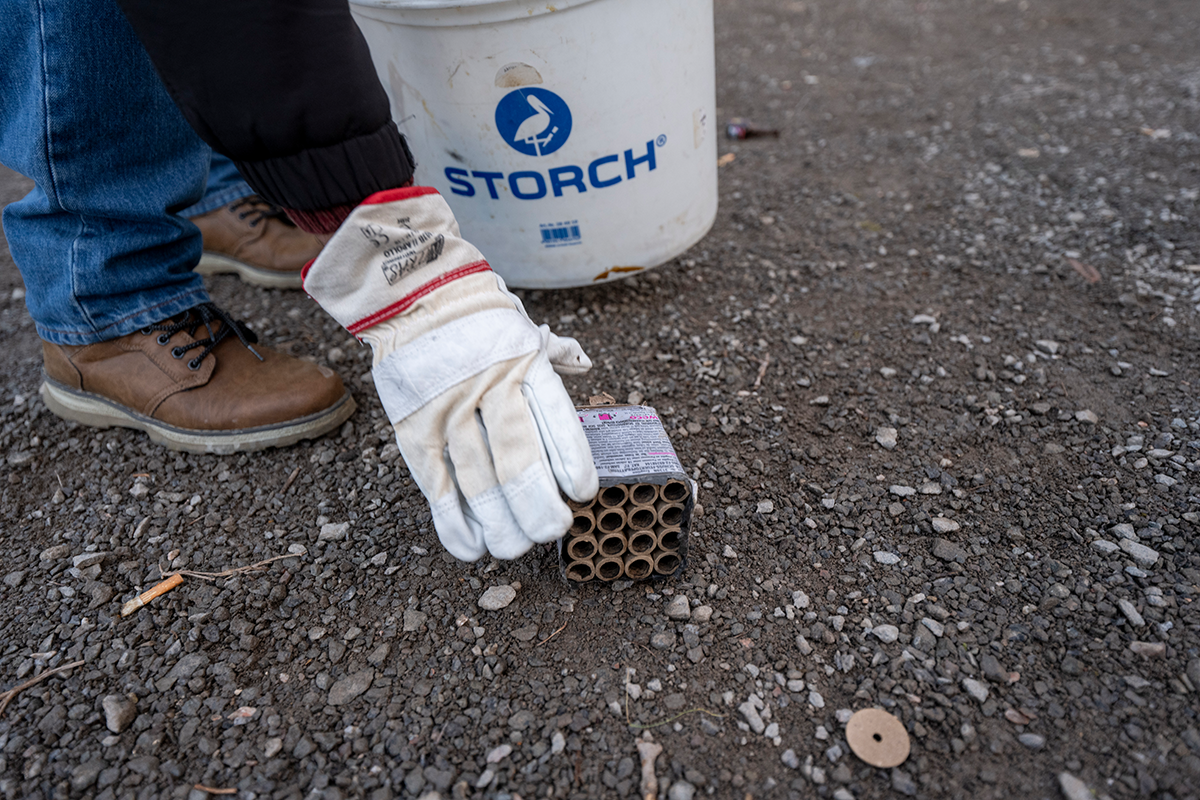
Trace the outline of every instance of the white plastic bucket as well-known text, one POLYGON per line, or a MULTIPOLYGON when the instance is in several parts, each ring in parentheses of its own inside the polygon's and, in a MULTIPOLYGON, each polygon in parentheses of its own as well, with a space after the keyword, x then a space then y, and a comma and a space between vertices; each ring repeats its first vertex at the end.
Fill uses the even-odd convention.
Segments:
POLYGON ((454 210, 464 234, 512 286, 535 288, 581 286, 616 278, 666 262, 698 241, 713 224, 717 201, 713 0, 553 0, 534 4, 525 0, 353 0, 351 7, 369 45, 396 120, 418 162, 417 182, 438 188, 454 210))

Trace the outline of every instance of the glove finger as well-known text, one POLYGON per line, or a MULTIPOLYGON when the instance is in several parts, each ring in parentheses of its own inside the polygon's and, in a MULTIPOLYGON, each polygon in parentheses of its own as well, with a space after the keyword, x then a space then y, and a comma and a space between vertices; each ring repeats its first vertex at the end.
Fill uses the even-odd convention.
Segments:
POLYGON ((465 411, 455 416, 460 418, 450 429, 448 453, 467 507, 466 515, 478 525, 486 548, 495 558, 509 560, 518 558, 530 549, 534 543, 524 533, 510 506, 509 502, 498 481, 488 440, 473 404, 464 405, 465 411))
POLYGON ((578 414, 558 375, 554 372, 545 357, 538 355, 528 371, 522 386, 522 391, 539 432, 554 478, 567 496, 578 502, 586 502, 595 497, 598 491, 598 477, 587 438, 580 423, 578 414))
POLYGON ((536 542, 548 542, 559 539, 571 524, 571 511, 561 499, 558 485, 541 440, 541 433, 535 421, 519 384, 514 381, 497 385, 483 397, 480 407, 483 423, 486 429, 500 487, 515 518, 525 536, 536 542))
POLYGON ((549 361, 555 372, 561 375, 579 375, 584 374, 592 368, 593 364, 577 340, 572 337, 560 336, 552 332, 547 325, 542 325, 538 328, 542 336, 544 348, 549 361))
POLYGON ((477 522, 467 517, 465 499, 458 489, 452 466, 445 448, 440 456, 429 453, 427 448, 409 446, 398 436, 397 441, 405 462, 430 506, 434 526, 443 547, 457 559, 470 562, 482 557, 487 551, 482 528, 477 522))

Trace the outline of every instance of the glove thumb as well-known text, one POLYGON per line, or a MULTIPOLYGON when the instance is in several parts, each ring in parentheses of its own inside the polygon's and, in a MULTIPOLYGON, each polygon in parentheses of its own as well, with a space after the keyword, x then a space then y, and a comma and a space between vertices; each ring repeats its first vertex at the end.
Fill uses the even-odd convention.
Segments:
POLYGON ((592 362, 586 354, 577 340, 571 337, 560 336, 550 331, 548 325, 543 325, 538 328, 543 340, 543 346, 553 370, 560 375, 583 375, 592 368, 592 362))

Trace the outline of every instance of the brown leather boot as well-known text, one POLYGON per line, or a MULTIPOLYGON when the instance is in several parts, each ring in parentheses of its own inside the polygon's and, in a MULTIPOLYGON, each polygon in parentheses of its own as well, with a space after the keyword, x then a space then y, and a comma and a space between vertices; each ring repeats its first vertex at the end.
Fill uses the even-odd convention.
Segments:
POLYGON ((146 431, 152 440, 174 450, 223 454, 286 445, 325 434, 341 425, 355 411, 355 402, 333 371, 253 344, 258 340, 248 328, 208 302, 169 320, 112 340, 84 346, 65 346, 43 342, 45 382, 41 388, 47 407, 58 416, 94 427, 120 426, 146 431))
POLYGON ((194 271, 204 274, 238 274, 246 283, 271 288, 301 288, 301 269, 320 252, 322 244, 316 237, 294 226, 281 210, 255 194, 191 220, 202 232, 204 253, 194 271))

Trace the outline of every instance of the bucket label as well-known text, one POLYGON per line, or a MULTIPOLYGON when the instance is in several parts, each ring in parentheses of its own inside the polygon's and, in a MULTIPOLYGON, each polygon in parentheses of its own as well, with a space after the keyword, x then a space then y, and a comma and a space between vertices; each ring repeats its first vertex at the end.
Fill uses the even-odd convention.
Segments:
POLYGON ((567 222, 544 223, 539 226, 542 245, 547 248, 565 247, 582 244, 582 238, 578 220, 565 221, 567 222))
POLYGON ((546 89, 534 87, 524 87, 508 93, 498 104, 495 113, 496 130, 508 144, 518 151, 529 156, 540 157, 554 153, 566 143, 572 128, 572 115, 565 101, 555 93, 546 89))

